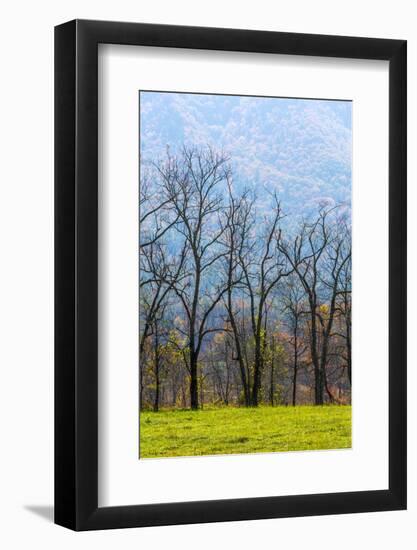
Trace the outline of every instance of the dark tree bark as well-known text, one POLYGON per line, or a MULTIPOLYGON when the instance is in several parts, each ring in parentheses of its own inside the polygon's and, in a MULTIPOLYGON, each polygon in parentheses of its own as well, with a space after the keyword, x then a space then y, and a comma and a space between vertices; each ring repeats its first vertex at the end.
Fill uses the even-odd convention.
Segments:
POLYGON ((298 364, 298 317, 295 321, 294 326, 293 339, 294 337, 294 351, 293 374, 293 380, 292 401, 292 405, 295 406, 296 404, 297 386, 298 364))
POLYGON ((272 335, 271 342, 271 355, 270 376, 270 393, 269 398, 271 407, 272 406, 274 406, 275 386, 274 374, 275 368, 275 340, 273 336, 272 335))
MULTIPOLYGON (((341 317, 344 321, 344 330, 342 334, 335 334, 344 340, 346 349, 342 356, 347 368, 347 374, 350 385, 352 384, 352 324, 351 317, 352 313, 351 296, 351 255, 342 270, 340 278, 341 278, 341 288, 339 292, 339 298, 338 311, 341 317)), ((348 239, 350 242, 350 235, 348 235, 348 239)))
POLYGON ((161 359, 160 352, 159 333, 158 320, 155 320, 154 337, 154 363, 155 385, 155 395, 153 408, 154 412, 158 412, 159 408, 160 384, 160 363, 161 359))

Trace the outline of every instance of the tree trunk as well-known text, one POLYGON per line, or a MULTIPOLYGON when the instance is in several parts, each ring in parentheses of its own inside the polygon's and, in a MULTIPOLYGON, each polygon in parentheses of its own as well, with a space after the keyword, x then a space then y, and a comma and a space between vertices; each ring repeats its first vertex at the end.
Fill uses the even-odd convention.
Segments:
POLYGON ((159 343, 158 324, 159 323, 155 322, 155 344, 154 357, 155 379, 155 385, 156 383, 155 392, 154 404, 153 408, 154 412, 158 412, 159 408, 160 384, 160 362, 159 343))
POLYGON ((192 410, 197 410, 199 406, 198 395, 198 375, 197 362, 197 358, 194 351, 190 350, 190 405, 192 410))
POLYGON ((326 372, 325 368, 323 371, 324 377, 325 389, 331 403, 334 403, 335 399, 333 395, 330 390, 330 386, 329 388, 326 372))
POLYGON ((254 376, 252 393, 251 404, 252 406, 257 407, 259 404, 259 392, 261 377, 261 338, 260 331, 257 331, 258 333, 255 338, 255 349, 254 372, 254 376))
POLYGON ((225 350, 225 356, 226 374, 226 378, 224 394, 224 402, 226 406, 229 404, 229 399, 230 377, 230 373, 229 352, 229 344, 227 340, 226 339, 225 350))
POLYGON ((296 319, 294 329, 294 366, 293 381, 292 404, 294 406, 296 406, 296 393, 297 385, 298 363, 298 323, 296 319))
POLYGON ((350 385, 352 385, 352 371, 351 352, 351 348, 349 345, 348 350, 348 376, 350 385))
POLYGON ((190 349, 189 353, 190 363, 190 406, 192 410, 197 410, 199 406, 198 391, 198 346, 196 347, 196 340, 195 331, 197 316, 197 311, 200 288, 201 266, 200 261, 195 250, 194 251, 195 273, 195 282, 194 293, 191 312, 189 335, 189 343, 190 349))
POLYGON ((274 338, 272 338, 271 362, 270 383, 270 402, 271 406, 274 406, 274 373, 275 353, 274 338))
POLYGON ((236 358, 238 362, 240 375, 244 394, 245 406, 250 406, 250 390, 246 374, 245 364, 242 351, 239 334, 235 318, 232 310, 231 295, 228 298, 228 307, 229 319, 231 324, 234 337, 234 341, 236 350, 236 358))
POLYGON ((245 365, 243 357, 239 333, 233 309, 232 289, 233 287, 233 265, 234 243, 233 238, 228 259, 229 262, 228 267, 227 290, 227 307, 228 315, 233 333, 236 352, 236 358, 238 362, 240 375, 244 394, 245 406, 250 406, 250 388, 247 379, 245 365))
POLYGON ((324 380, 323 373, 320 368, 319 366, 315 371, 315 405, 323 405, 324 403, 324 380))
POLYGON ((317 305, 314 301, 310 302, 312 327, 311 328, 311 352, 312 360, 314 368, 315 384, 315 405, 323 405, 324 401, 324 383, 323 374, 320 367, 320 363, 317 350, 317 326, 316 311, 317 305))
POLYGON ((351 332, 350 319, 346 318, 346 334, 347 356, 347 361, 348 375, 350 386, 352 383, 352 360, 351 353, 352 355, 351 348, 351 332))

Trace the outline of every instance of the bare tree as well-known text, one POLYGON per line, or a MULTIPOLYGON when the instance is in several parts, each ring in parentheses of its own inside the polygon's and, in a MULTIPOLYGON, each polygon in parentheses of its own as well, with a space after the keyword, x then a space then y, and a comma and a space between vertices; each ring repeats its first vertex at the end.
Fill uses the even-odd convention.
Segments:
POLYGON ((224 260, 226 287, 226 294, 223 298, 225 308, 227 312, 227 320, 230 324, 236 354, 235 358, 238 363, 243 392, 245 406, 250 406, 251 402, 250 381, 250 371, 243 352, 242 335, 239 328, 237 303, 234 297, 237 289, 241 288, 243 277, 243 271, 240 264, 249 251, 249 236, 254 224, 252 213, 253 199, 249 199, 249 195, 246 191, 237 199, 233 195, 231 181, 228 179, 228 204, 224 214, 224 225, 225 229, 223 241, 227 251, 224 260))
POLYGON ((274 194, 273 199, 272 215, 264 217, 262 226, 246 238, 247 244, 239 249, 239 264, 242 271, 242 286, 249 301, 250 315, 250 324, 254 343, 253 378, 250 399, 250 404, 256 407, 259 403, 259 394, 263 364, 263 351, 266 336, 264 328, 268 297, 280 281, 291 273, 293 268, 280 248, 282 237, 279 223, 282 218, 281 207, 278 199, 274 194))
POLYGON ((161 324, 164 318, 165 308, 166 310, 166 303, 159 310, 157 315, 155 315, 153 319, 153 323, 154 331, 153 329, 154 341, 153 349, 154 351, 154 365, 155 387, 155 393, 153 409, 156 413, 159 409, 160 392, 161 384, 161 365, 162 361, 161 344, 160 338, 161 336, 161 324))
POLYGON ((185 244, 182 248, 178 256, 169 255, 166 250, 166 245, 160 242, 156 242, 151 244, 142 250, 140 258, 141 278, 140 286, 141 310, 141 322, 140 353, 142 353, 146 339, 149 335, 155 318, 161 308, 176 284, 187 276, 184 270, 187 251, 185 244))
MULTIPOLYGON (((157 319, 161 317, 161 311, 165 312, 167 303, 175 285, 185 276, 184 267, 185 267, 186 249, 184 245, 178 256, 174 256, 167 253, 167 248, 162 239, 142 249, 140 256, 141 279, 140 284, 140 331, 139 356, 141 364, 146 361, 145 352, 145 345, 146 341, 153 333, 157 324, 157 319)), ((140 371, 140 400, 142 404, 143 390, 143 370, 141 366, 140 371)))
POLYGON ((349 225, 336 208, 322 208, 313 220, 303 220, 295 230, 293 220, 284 221, 278 196, 272 193, 269 207, 257 200, 255 193, 240 189, 233 181, 228 156, 209 147, 199 149, 185 147, 175 156, 168 149, 165 158, 142 175, 141 188, 140 281, 140 378, 141 406, 157 409, 163 406, 203 407, 205 403, 242 404, 255 407, 263 401, 271 405, 310 402, 320 405, 326 401, 346 402, 350 395, 351 367, 351 261, 349 225))
MULTIPOLYGON (((178 214, 173 210, 170 198, 159 202, 157 195, 151 191, 152 186, 150 184, 151 175, 149 170, 142 170, 141 175, 139 201, 139 215, 140 237, 140 249, 143 250, 147 247, 155 244, 175 225, 178 220, 178 214)), ((156 177, 157 172, 152 177, 156 177)))
POLYGON ((178 238, 183 241, 189 252, 186 259, 189 276, 174 282, 173 288, 183 307, 188 323, 186 348, 188 352, 188 366, 190 374, 190 397, 192 410, 199 407, 198 391, 198 360, 204 338, 207 334, 223 329, 208 325, 209 317, 221 299, 225 291, 223 284, 215 277, 211 277, 211 273, 219 259, 225 255, 220 245, 220 239, 225 229, 218 224, 223 198, 218 185, 225 180, 228 172, 227 157, 208 148, 202 150, 183 148, 180 156, 174 157, 168 153, 166 161, 156 166, 162 181, 164 197, 163 201, 170 205, 177 219, 174 225, 178 238))
POLYGON ((342 254, 346 256, 346 260, 341 267, 336 295, 336 312, 340 320, 339 325, 340 329, 333 331, 332 335, 340 338, 344 344, 341 347, 341 356, 343 361, 346 366, 348 380, 351 386, 352 380, 352 323, 351 284, 351 236, 349 228, 346 225, 343 229, 344 233, 344 241, 342 254))
POLYGON ((209 346, 208 355, 208 362, 210 366, 210 373, 213 383, 213 396, 212 401, 216 402, 216 399, 222 400, 225 405, 230 405, 233 379, 232 343, 230 337, 227 333, 220 334, 219 338, 215 337, 209 346))
POLYGON ((306 313, 305 302, 305 291, 299 283, 298 277, 293 273, 288 279, 283 292, 283 300, 284 306, 283 310, 286 318, 290 336, 290 343, 292 350, 292 405, 295 406, 297 399, 297 381, 300 365, 300 359, 307 349, 302 337, 303 329, 303 317, 306 313))
POLYGON ((340 293, 342 297, 341 304, 341 308, 342 314, 345 320, 345 329, 346 351, 345 360, 347 365, 348 377, 350 385, 352 384, 352 315, 351 282, 351 258, 342 273, 342 285, 340 293))
POLYGON ((340 290, 340 282, 341 276, 346 265, 351 259, 350 235, 342 221, 338 220, 333 225, 329 238, 326 253, 320 269, 319 277, 323 287, 323 294, 327 299, 327 303, 317 309, 317 314, 319 319, 321 330, 321 343, 320 366, 324 379, 325 389, 331 402, 336 400, 330 390, 327 377, 326 367, 328 359, 329 348, 335 316, 337 308, 337 300, 340 290), (345 237, 349 234, 349 238, 345 237))
POLYGON ((282 240, 278 244, 279 248, 289 261, 298 277, 306 293, 309 305, 310 329, 310 347, 315 379, 315 404, 320 405, 324 403, 324 394, 325 388, 330 399, 334 399, 328 388, 326 377, 326 369, 329 341, 334 318, 337 292, 341 270, 348 259, 350 253, 345 252, 343 242, 336 233, 337 222, 329 223, 329 217, 334 213, 335 208, 327 209, 321 208, 318 217, 314 222, 303 222, 297 236, 291 242, 282 240), (325 304, 325 295, 328 299, 329 305, 325 304), (321 338, 318 337, 321 328, 321 338))

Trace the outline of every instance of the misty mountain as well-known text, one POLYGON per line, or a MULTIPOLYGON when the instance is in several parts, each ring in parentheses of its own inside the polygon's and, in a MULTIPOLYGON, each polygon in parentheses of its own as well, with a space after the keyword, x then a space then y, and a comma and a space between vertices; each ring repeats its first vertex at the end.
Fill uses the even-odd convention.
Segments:
POLYGON ((351 195, 351 155, 352 141, 351 118, 351 102, 341 101, 251 97, 176 93, 140 92, 140 147, 142 164, 164 158, 167 146, 173 154, 184 144, 188 146, 201 146, 210 145, 227 153, 231 159, 235 189, 251 188, 256 191, 259 206, 268 207, 269 200, 264 190, 278 192, 286 213, 298 216, 317 209, 320 204, 345 204, 350 211, 351 195))

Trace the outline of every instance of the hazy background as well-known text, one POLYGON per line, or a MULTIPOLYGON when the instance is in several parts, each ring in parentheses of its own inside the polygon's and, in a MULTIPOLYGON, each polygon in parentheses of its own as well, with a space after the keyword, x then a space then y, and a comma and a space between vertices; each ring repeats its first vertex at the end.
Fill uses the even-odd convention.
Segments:
POLYGON ((351 205, 351 146, 352 138, 351 115, 352 102, 345 101, 295 99, 155 92, 140 92, 140 137, 141 159, 144 164, 164 156, 168 145, 173 155, 181 145, 204 146, 208 144, 230 155, 236 187, 252 187, 259 190, 259 186, 267 186, 269 191, 277 190, 287 214, 298 214, 301 210, 316 210, 319 203, 351 205))

